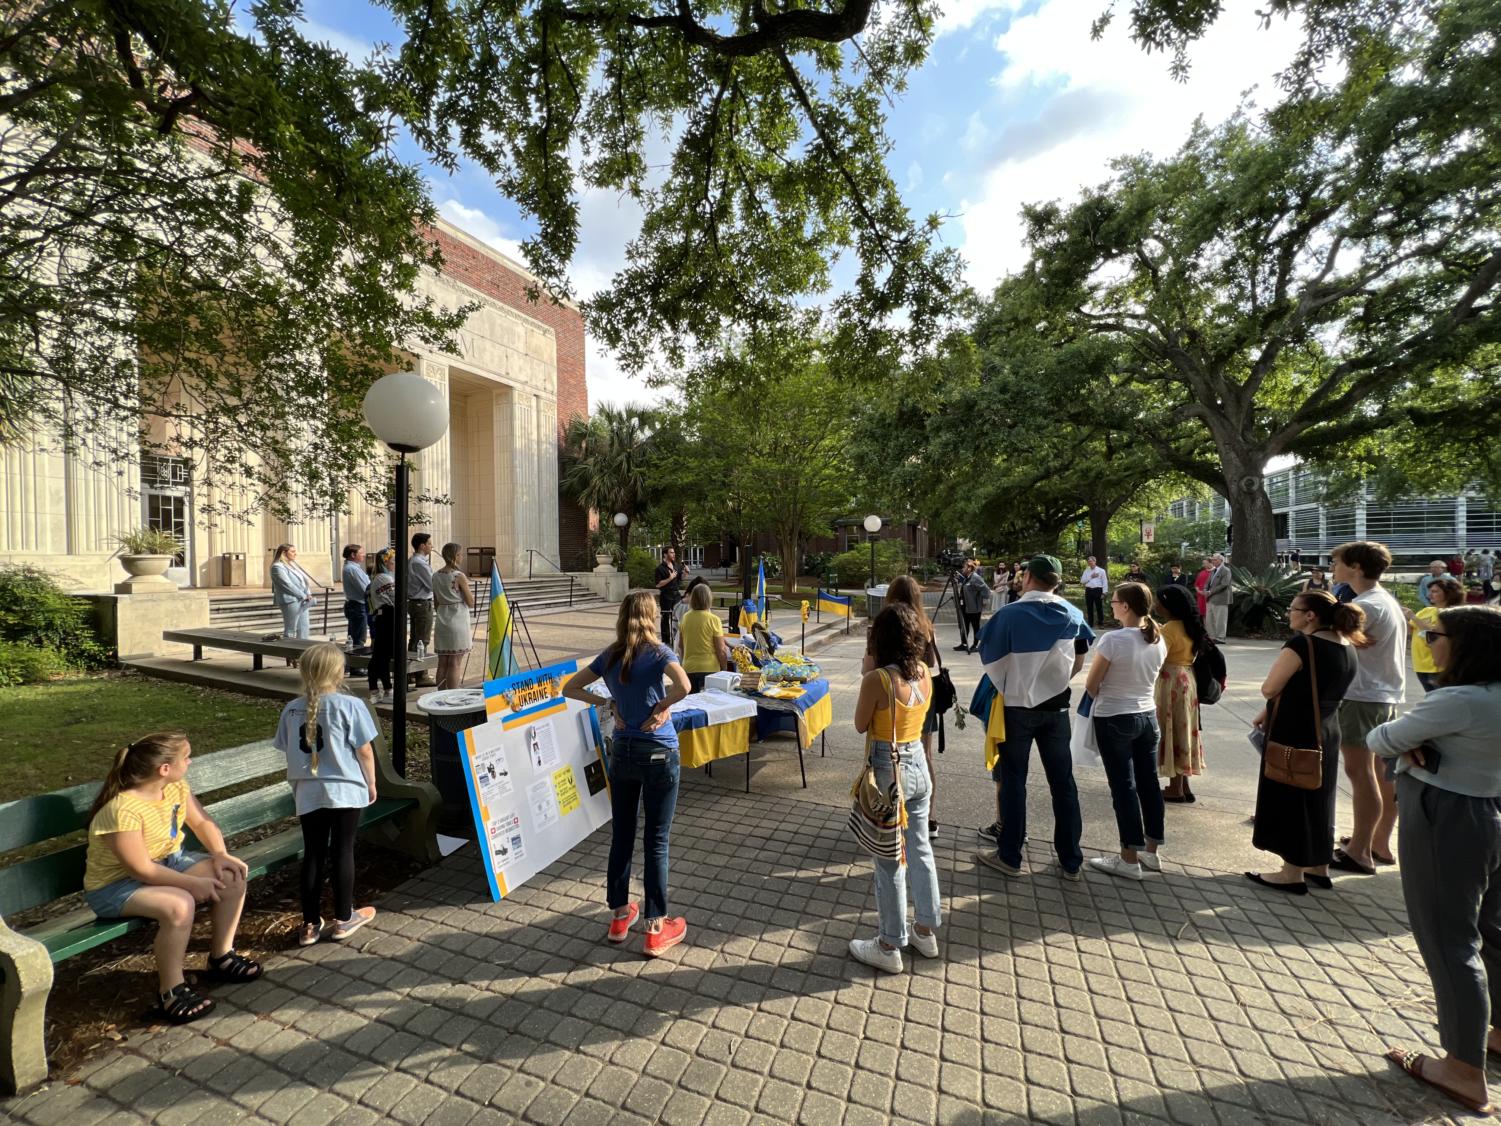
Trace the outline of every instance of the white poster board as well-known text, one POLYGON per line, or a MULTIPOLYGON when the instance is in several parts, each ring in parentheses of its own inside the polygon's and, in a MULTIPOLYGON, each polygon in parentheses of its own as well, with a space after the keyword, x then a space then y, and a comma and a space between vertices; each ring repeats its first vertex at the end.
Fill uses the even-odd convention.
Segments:
POLYGON ((487 722, 463 732, 460 746, 480 850, 493 898, 497 901, 573 848, 597 828, 611 821, 611 808, 599 724, 594 708, 561 697, 561 687, 577 666, 571 661, 485 682, 487 722))

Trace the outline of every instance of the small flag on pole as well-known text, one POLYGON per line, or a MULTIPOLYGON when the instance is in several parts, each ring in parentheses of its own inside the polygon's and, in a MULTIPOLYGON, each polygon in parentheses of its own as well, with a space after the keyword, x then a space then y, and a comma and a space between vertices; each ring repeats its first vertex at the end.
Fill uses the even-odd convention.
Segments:
POLYGON ((842 596, 830 591, 820 590, 817 595, 819 613, 827 612, 839 617, 848 617, 850 613, 851 601, 851 596, 842 596))
POLYGON ((758 616, 763 623, 768 621, 766 592, 765 585, 764 556, 760 561, 758 567, 758 575, 756 597, 758 616))
POLYGON ((487 650, 487 679, 494 679, 520 672, 512 647, 512 619, 506 595, 497 565, 492 561, 491 586, 491 597, 489 607, 487 650))

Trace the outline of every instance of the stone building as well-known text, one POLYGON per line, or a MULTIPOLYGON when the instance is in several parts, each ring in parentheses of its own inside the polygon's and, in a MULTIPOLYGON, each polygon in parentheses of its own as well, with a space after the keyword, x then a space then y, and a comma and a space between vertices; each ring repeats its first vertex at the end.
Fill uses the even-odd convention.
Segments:
MULTIPOLYGON (((439 544, 451 540, 495 555, 505 575, 525 572, 529 551, 568 568, 588 547, 588 515, 559 497, 560 434, 574 416, 587 414, 583 321, 576 306, 528 300, 524 289, 535 281, 521 265, 456 227, 441 221, 434 233, 446 261, 442 274, 424 273, 421 290, 449 307, 479 303, 458 334, 458 355, 413 351, 417 371, 443 389, 450 406, 450 427, 442 440, 415 458, 414 492, 448 497, 452 503, 420 506, 431 518, 426 528, 439 544)), ((97 472, 44 441, 0 446, 0 563, 34 563, 60 575, 77 591, 107 591, 126 576, 115 557, 113 535, 143 525, 172 530, 187 546, 168 575, 181 587, 268 586, 271 552, 282 541, 298 544, 301 563, 314 578, 326 583, 338 574, 339 547, 349 541, 375 548, 393 540, 391 514, 352 494, 347 515, 289 526, 265 514, 247 523, 202 519, 212 497, 187 461, 168 457, 140 458, 121 475, 97 472)))

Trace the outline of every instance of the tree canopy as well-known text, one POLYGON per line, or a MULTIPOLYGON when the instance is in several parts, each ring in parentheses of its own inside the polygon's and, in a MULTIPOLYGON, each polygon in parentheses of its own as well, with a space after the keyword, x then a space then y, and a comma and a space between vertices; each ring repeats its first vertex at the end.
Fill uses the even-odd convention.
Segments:
POLYGON ((1273 550, 1272 512, 1262 484, 1262 467, 1274 456, 1333 457, 1346 445, 1409 420, 1430 428, 1501 421, 1492 363, 1501 330, 1495 295, 1501 287, 1501 88, 1492 79, 1501 67, 1495 0, 1453 0, 1431 9, 1432 22, 1364 40, 1362 57, 1339 86, 1290 100, 1258 117, 1244 112, 1217 129, 1199 125, 1179 153, 1162 161, 1133 156, 1115 162, 1116 177, 1070 206, 1042 204, 1026 209, 1033 255, 1027 274, 1051 309, 1077 332, 1120 341, 1130 352, 1117 384, 1149 391, 1160 408, 1142 429, 1181 470, 1218 488, 1233 504, 1236 552, 1253 568, 1268 563, 1273 550), (1163 441, 1186 419, 1204 428, 1215 450, 1209 459, 1163 441))

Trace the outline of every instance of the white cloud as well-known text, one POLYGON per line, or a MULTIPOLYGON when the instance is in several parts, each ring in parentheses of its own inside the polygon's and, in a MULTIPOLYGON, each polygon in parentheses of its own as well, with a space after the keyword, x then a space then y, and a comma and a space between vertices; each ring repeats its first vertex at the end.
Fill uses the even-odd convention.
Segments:
MULTIPOLYGON (((993 12, 999 10, 1012 10, 1020 5, 1015 0, 945 0, 935 28, 935 38, 969 29, 993 12)), ((1087 0, 1071 0, 1083 6, 1087 4, 1087 0)))
MULTIPOLYGON (((1189 81, 1174 82, 1163 54, 1148 54, 1130 40, 1125 21, 1117 21, 1099 42, 1089 38, 1097 6, 1078 0, 1046 0, 1037 10, 1016 16, 994 42, 1005 63, 992 79, 999 105, 993 115, 1005 126, 988 130, 987 165, 973 199, 965 200, 959 222, 971 282, 985 290, 1026 261, 1020 210, 1024 203, 1075 197, 1080 188, 1108 180, 1110 160, 1121 154, 1145 152, 1164 157, 1181 146, 1196 116, 1214 124, 1228 117, 1253 86, 1257 103, 1266 104, 1276 99, 1275 74, 1286 65, 1301 38, 1301 27, 1280 21, 1263 31, 1252 0, 1233 2, 1205 37, 1191 47, 1189 81)), ((966 140, 980 140, 984 126, 972 116, 966 140)))
POLYGON ((367 60, 374 52, 374 44, 357 36, 313 19, 303 19, 302 24, 304 33, 309 40, 325 44, 344 54, 352 61, 358 63, 367 60))

